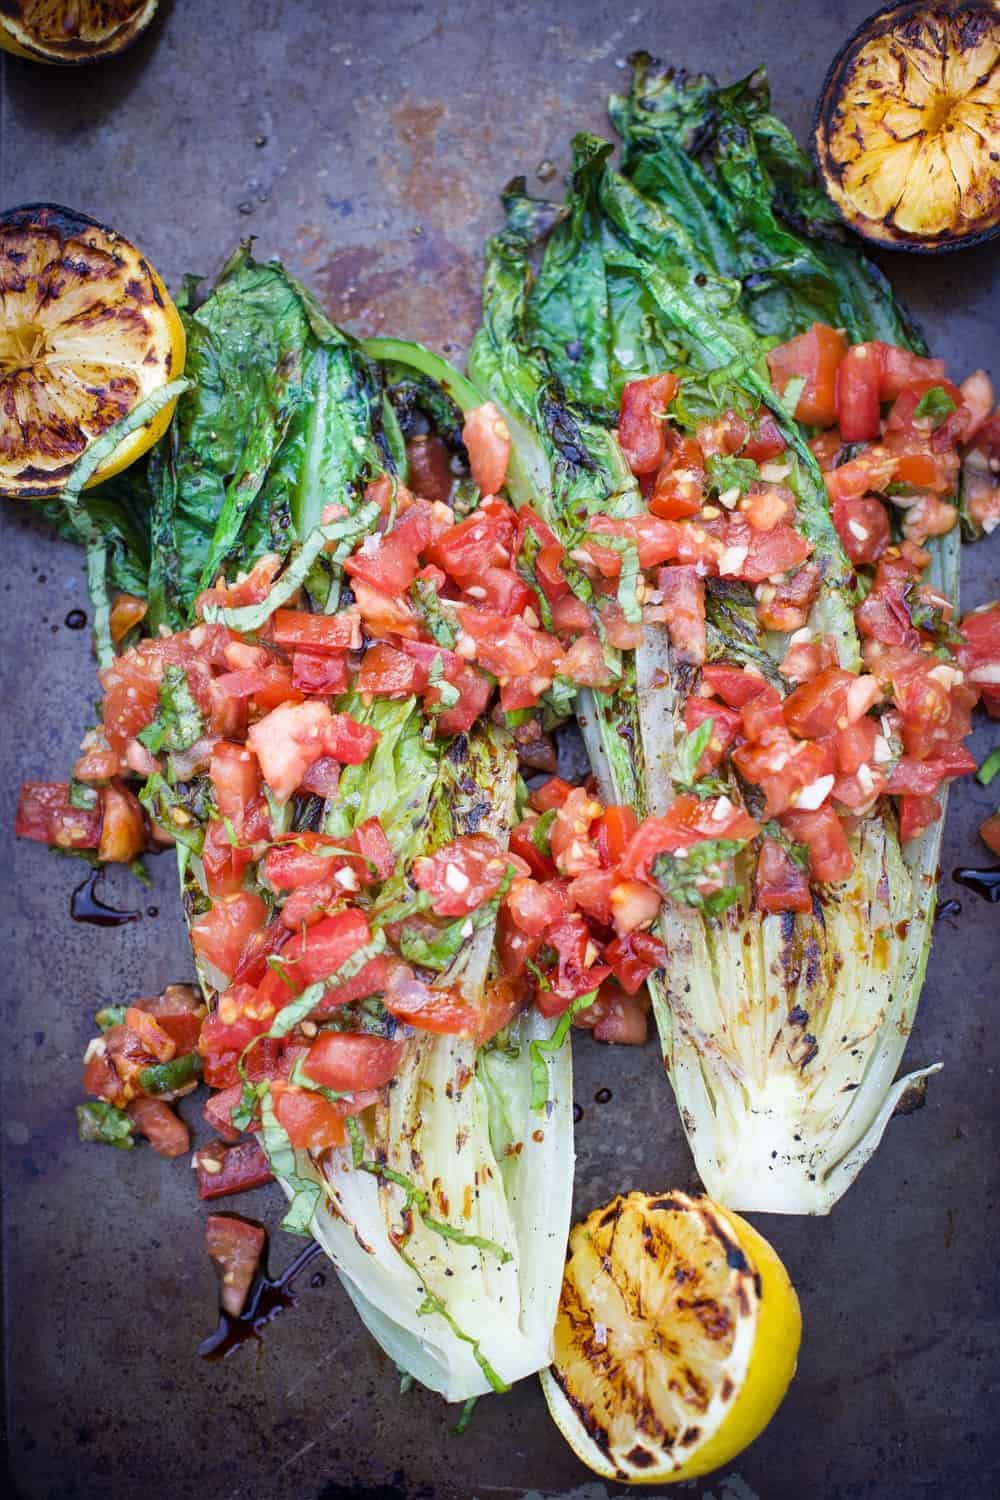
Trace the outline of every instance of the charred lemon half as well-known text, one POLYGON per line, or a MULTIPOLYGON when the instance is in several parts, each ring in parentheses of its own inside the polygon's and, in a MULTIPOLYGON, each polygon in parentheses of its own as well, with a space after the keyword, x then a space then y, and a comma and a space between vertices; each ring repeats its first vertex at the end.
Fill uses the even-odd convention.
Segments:
POLYGON ((40 62, 60 64, 82 63, 117 54, 133 43, 154 17, 159 0, 2 0, 0 7, 0 47, 12 54, 40 62))
POLYGON ((929 251, 955 248, 1000 229, 1000 0, 941 0, 937 3, 896 5, 875 15, 852 36, 831 67, 818 105, 814 140, 817 162, 828 191, 847 223, 861 235, 888 246, 929 251))
MULTIPOLYGON (((81 214, 49 205, 29 205, 0 215, 0 495, 39 499, 57 494, 77 461, 92 443, 152 393, 183 372, 186 338, 180 317, 160 278, 138 250, 121 236, 81 214)), ((124 468, 155 442, 169 424, 172 402, 125 438, 93 475, 94 484, 124 468)))
POLYGON ((746 1221, 704 1197, 677 1192, 652 1197, 634 1192, 596 1211, 572 1229, 554 1337, 554 1361, 541 1377, 550 1413, 577 1456, 601 1476, 619 1481, 661 1484, 695 1478, 729 1461, 761 1432, 779 1406, 795 1370, 801 1334, 799 1303, 786 1271, 773 1249, 746 1221))

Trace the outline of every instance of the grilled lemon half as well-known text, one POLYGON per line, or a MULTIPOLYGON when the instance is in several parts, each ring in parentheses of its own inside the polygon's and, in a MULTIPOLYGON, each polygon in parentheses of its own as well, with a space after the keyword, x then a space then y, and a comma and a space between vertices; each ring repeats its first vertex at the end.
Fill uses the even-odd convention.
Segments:
POLYGON ((572 1229, 554 1339, 554 1361, 541 1378, 551 1415, 578 1457, 603 1478, 659 1484, 695 1478, 731 1460, 763 1430, 782 1400, 795 1369, 801 1334, 799 1303, 785 1269, 773 1249, 746 1221, 704 1197, 677 1192, 652 1197, 634 1192, 595 1211, 572 1229))
MULTIPOLYGON (((94 441, 146 397, 183 372, 186 337, 179 314, 155 271, 135 247, 121 236, 81 214, 49 205, 29 205, 0 215, 0 495, 39 499, 57 494, 77 461, 94 441)), ((123 469, 156 441, 171 420, 174 402, 126 437, 93 476, 94 484, 123 469)))
POLYGON ((825 186, 847 223, 861 235, 888 246, 929 251, 954 248, 1000 230, 1000 0, 933 0, 897 5, 875 15, 851 37, 830 68, 817 109, 814 143, 817 161, 825 186))
POLYGON ((0 47, 14 55, 45 63, 70 64, 85 62, 117 54, 133 43, 154 17, 159 0, 4 0, 0 12, 0 47))

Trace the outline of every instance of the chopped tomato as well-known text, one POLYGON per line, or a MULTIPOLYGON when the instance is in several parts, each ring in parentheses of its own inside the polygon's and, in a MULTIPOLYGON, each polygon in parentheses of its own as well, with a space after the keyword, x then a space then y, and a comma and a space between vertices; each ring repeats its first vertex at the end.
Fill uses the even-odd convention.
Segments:
POLYGON ((1000 601, 994 601, 989 605, 966 614, 961 621, 961 633, 965 642, 958 654, 959 663, 967 675, 969 682, 981 693, 983 705, 992 717, 1000 717, 1000 601))
POLYGON ((597 989, 610 972, 608 966, 595 962, 599 952, 591 937, 589 927, 581 915, 574 913, 560 919, 548 932, 544 940, 546 946, 555 950, 557 963, 547 976, 549 989, 539 989, 536 998, 536 1003, 543 1016, 559 1015, 576 997, 597 989))
POLYGON ((777 583, 762 585, 757 606, 757 616, 764 629, 786 633, 791 633, 805 626, 814 601, 819 591, 821 580, 820 570, 815 564, 806 563, 777 583))
POLYGON ((456 917, 471 913, 495 895, 505 876, 508 858, 493 839, 484 835, 463 835, 443 846, 430 856, 419 856, 413 861, 412 876, 418 887, 430 894, 432 910, 440 917, 456 917))
POLYGON ((242 892, 214 901, 208 912, 199 917, 192 923, 190 931, 192 945, 200 958, 229 979, 234 975, 242 952, 253 932, 264 926, 267 920, 267 909, 261 898, 249 892, 242 892))
POLYGON ((557 809, 562 806, 573 789, 571 784, 559 776, 552 776, 530 793, 530 805, 537 813, 543 813, 551 809, 557 809))
POLYGON ((205 1007, 193 986, 181 984, 168 985, 159 996, 139 998, 132 1003, 134 1008, 148 1013, 154 1017, 162 1031, 172 1040, 178 1053, 183 1054, 194 1050, 197 1044, 205 1007))
POLYGON ((740 451, 747 439, 749 432, 748 425, 736 411, 728 409, 713 421, 702 424, 697 430, 697 440, 705 455, 731 455, 740 451))
POLYGON ((335 1104, 316 1092, 292 1086, 276 1083, 271 1086, 275 1114, 294 1148, 318 1152, 343 1145, 347 1137, 342 1116, 335 1104))
POLYGON ((678 387, 677 378, 670 372, 627 382, 622 391, 618 432, 620 445, 634 474, 654 473, 663 462, 666 450, 665 417, 666 408, 675 397, 678 387))
POLYGON ((276 890, 292 890, 328 879, 346 862, 333 852, 344 847, 339 841, 313 831, 304 831, 298 834, 284 836, 267 851, 264 861, 264 873, 269 884, 276 890))
POLYGON ((787 486, 779 484, 754 484, 739 503, 739 513, 747 519, 754 530, 767 532, 780 524, 792 524, 796 516, 796 500, 794 494, 787 486))
POLYGON ((251 800, 258 794, 260 787, 259 767, 256 758, 244 745, 220 740, 213 747, 209 771, 217 809, 221 818, 231 821, 238 839, 243 838, 245 813, 251 800))
POLYGON ((372 1035, 343 1032, 323 1031, 311 1046, 302 1069, 311 1080, 335 1091, 351 1092, 380 1088, 395 1075, 403 1054, 403 1044, 372 1035))
POLYGON ((144 600, 123 592, 114 599, 110 611, 109 626, 112 642, 117 647, 133 627, 139 624, 147 614, 148 606, 144 600))
POLYGON ((824 478, 828 496, 834 505, 839 501, 854 500, 872 491, 883 491, 897 473, 900 460, 898 456, 880 445, 876 444, 850 460, 826 472, 824 478))
POLYGON ((136 1097, 125 1108, 141 1134, 145 1136, 156 1153, 167 1158, 175 1158, 186 1153, 190 1146, 190 1135, 187 1127, 174 1110, 166 1102, 145 1097, 136 1097))
POLYGON ((733 760, 741 775, 761 788, 766 798, 765 816, 773 817, 794 805, 808 789, 811 797, 827 796, 833 785, 834 756, 830 746, 812 741, 796 741, 784 728, 771 728, 766 730, 757 742, 741 746, 733 752, 733 760))
POLYGON ((234 1144, 240 1139, 242 1132, 232 1123, 232 1116, 241 1104, 243 1089, 242 1082, 238 1081, 227 1087, 210 1093, 204 1103, 203 1115, 210 1128, 227 1144, 234 1144))
POLYGON ((764 678, 759 674, 743 668, 719 664, 709 664, 704 667, 702 677, 705 684, 731 708, 740 709, 764 691, 767 686, 764 678))
POLYGON ((494 402, 487 402, 466 414, 462 435, 468 454, 473 479, 483 495, 496 495, 505 483, 511 445, 509 429, 494 402))
POLYGON ((221 1142, 210 1142, 195 1153, 194 1160, 196 1169, 199 1200, 210 1200, 251 1190, 272 1182, 272 1173, 267 1157, 256 1140, 245 1140, 228 1146, 221 1142))
POLYGON ((129 740, 135 737, 155 716, 158 706, 159 679, 163 669, 149 653, 138 648, 118 658, 99 673, 103 693, 102 716, 104 730, 111 748, 121 753, 129 740))
POLYGON ((641 1046, 645 1044, 648 1034, 648 999, 642 991, 631 996, 611 979, 602 984, 598 1000, 591 1009, 600 1011, 593 1024, 593 1035, 595 1040, 608 1044, 641 1046))
POLYGON ((758 909, 767 912, 809 912, 812 908, 812 899, 805 871, 795 861, 784 846, 775 839, 765 838, 762 843, 755 876, 755 898, 758 909))
POLYGON ((630 996, 636 994, 645 982, 651 972, 665 964, 667 957, 667 951, 662 941, 650 933, 642 931, 632 931, 617 938, 605 947, 603 956, 617 981, 630 996))
POLYGON ((540 935, 549 926, 568 911, 568 901, 560 885, 553 884, 543 885, 530 877, 518 877, 513 881, 505 899, 505 906, 512 920, 520 930, 530 935, 540 935))
POLYGON ((206 1221, 206 1238, 208 1253, 216 1268, 220 1281, 220 1300, 223 1310, 232 1317, 239 1317, 242 1313, 258 1270, 268 1235, 263 1227, 229 1215, 209 1215, 206 1221))
POLYGON ((277 801, 285 802, 298 787, 308 766, 326 752, 325 738, 332 721, 329 708, 324 704, 313 701, 294 705, 285 704, 272 710, 248 730, 248 745, 257 757, 263 776, 277 801))
POLYGON ((888 583, 881 585, 877 582, 868 596, 854 611, 855 622, 861 635, 889 646, 916 648, 919 644, 919 637, 913 625, 905 600, 897 587, 888 583))
POLYGON ((481 509, 442 533, 426 551, 426 557, 440 567, 463 587, 480 585, 480 580, 488 568, 508 566, 511 554, 504 545, 504 532, 488 513, 481 509))
POLYGON ((834 524, 849 559, 856 566, 874 564, 890 544, 890 530, 888 513, 883 503, 873 496, 849 499, 834 500, 831 509, 834 524))
POLYGON ((692 695, 685 702, 685 730, 691 734, 707 719, 713 720, 710 737, 696 767, 696 774, 699 778, 710 775, 718 766, 741 730, 742 725, 740 713, 707 699, 692 695))
POLYGON ((415 494, 432 502, 447 502, 452 488, 453 478, 448 447, 441 438, 434 434, 424 434, 409 439, 406 446, 410 486, 415 494))
POLYGON ((535 879, 545 881, 555 878, 557 873, 553 861, 536 846, 531 836, 538 819, 534 813, 529 812, 521 824, 512 830, 509 845, 510 853, 522 859, 535 879))
POLYGON ((457 990, 442 986, 429 985, 415 975, 411 967, 401 961, 390 962, 383 999, 386 1009, 397 1018, 418 1029, 437 1034, 458 1034, 472 1037, 477 1034, 480 1018, 476 1007, 465 1000, 457 990))
POLYGON ((833 733, 837 728, 858 721, 881 696, 877 681, 869 675, 858 676, 839 668, 830 667, 810 682, 796 689, 783 702, 783 716, 788 726, 798 737, 814 739, 833 733))
POLYGON ((810 869, 814 879, 821 882, 835 882, 847 879, 853 868, 853 861, 842 821, 832 807, 828 805, 816 811, 786 811, 780 815, 780 823, 793 841, 805 845, 809 855, 810 869))
POLYGON ((220 820, 212 820, 205 830, 202 859, 208 893, 212 898, 233 895, 242 889, 243 873, 252 856, 250 852, 236 847, 232 844, 225 824, 220 820))
POLYGON ((1000 856, 1000 810, 987 817, 979 826, 979 836, 991 851, 996 855, 1000 856))
POLYGON ((303 774, 298 790, 323 798, 325 800, 335 797, 339 786, 340 768, 339 762, 331 756, 323 755, 310 765, 303 774))
POLYGON ((876 439, 880 430, 880 387, 883 371, 882 346, 870 343, 852 346, 838 366, 836 378, 836 409, 837 425, 845 442, 851 443, 876 439))
POLYGON ((147 847, 146 825, 142 808, 136 796, 121 782, 116 781, 101 789, 100 798, 103 813, 98 851, 98 857, 102 862, 131 864, 147 847))
POLYGON ((289 652, 301 648, 314 653, 339 653, 361 646, 360 618, 355 610, 345 610, 336 614, 309 613, 288 609, 278 609, 273 616, 273 634, 275 642, 289 652))
POLYGON ((16 835, 63 848, 97 849, 101 837, 102 806, 100 797, 96 795, 94 807, 85 809, 73 807, 69 801, 69 787, 67 783, 40 782, 25 782, 20 789, 15 825, 16 835))
POLYGON ((371 941, 371 933, 366 916, 356 908, 349 908, 324 918, 305 933, 293 937, 281 950, 281 976, 286 982, 285 998, 289 999, 310 985, 330 978, 359 950, 371 941))
POLYGON ((654 486, 648 502, 650 511, 658 517, 668 520, 675 520, 695 515, 701 509, 705 496, 705 460, 701 448, 695 439, 671 433, 671 445, 664 461, 656 475, 654 486))
POLYGON ((758 824, 726 798, 700 798, 686 793, 677 797, 663 818, 647 818, 638 828, 619 867, 622 879, 635 879, 651 882, 650 869, 652 861, 658 853, 688 848, 706 839, 731 839, 740 840, 754 837, 758 830, 758 824))
POLYGON ((603 811, 602 805, 590 796, 584 788, 577 787, 570 790, 559 808, 549 832, 549 842, 552 856, 560 873, 569 876, 581 875, 585 870, 600 867, 600 857, 596 844, 590 837, 590 827, 603 811))
POLYGON ((885 343, 865 346, 876 351, 880 369, 879 396, 882 401, 895 400, 906 387, 923 382, 926 388, 944 383, 945 365, 943 360, 924 357, 885 343))
POLYGON ((595 634, 588 632, 579 636, 568 649, 559 667, 560 675, 581 686, 592 687, 606 687, 613 681, 613 674, 606 663, 600 641, 595 634))
POLYGON ((889 778, 888 787, 890 793, 919 796, 928 796, 934 793, 942 781, 966 774, 970 774, 976 770, 976 760, 963 746, 955 745, 944 754, 926 759, 916 759, 905 754, 895 765, 889 778))
POLYGON ((346 691, 350 678, 348 663, 344 655, 326 655, 307 650, 296 650, 292 657, 292 685, 303 694, 328 697, 346 691))
POLYGON ((507 1026, 526 1005, 529 998, 529 987, 524 981, 509 975, 502 975, 488 984, 479 1007, 475 1039, 478 1046, 482 1046, 507 1026))
POLYGON ((746 558, 738 570, 739 576, 750 583, 760 583, 776 575, 783 574, 806 561, 813 551, 813 544, 794 528, 784 524, 779 524, 766 531, 751 531, 746 558))
POLYGON ((651 924, 657 916, 661 905, 659 892, 639 880, 621 879, 615 877, 610 896, 611 919, 617 934, 621 937, 632 933, 651 924))
POLYGON ((942 808, 935 796, 902 795, 898 801, 900 832, 900 839, 904 844, 917 837, 941 817, 942 808))
POLYGON ((675 565, 658 570, 657 585, 666 613, 666 623, 675 658, 680 663, 688 665, 700 665, 705 661, 706 647, 705 598, 704 579, 694 566, 675 565))
POLYGON ((332 714, 323 731, 323 746, 326 753, 346 765, 360 765, 366 760, 381 738, 381 732, 369 725, 359 723, 348 713, 332 714))
POLYGON ((601 863, 604 868, 617 864, 622 857, 637 826, 637 819, 634 809, 628 805, 609 805, 601 813, 595 833, 595 839, 601 863))
POLYGON ((805 425, 827 427, 832 425, 837 415, 836 388, 837 371, 847 349, 846 341, 841 333, 825 324, 815 323, 808 331, 771 350, 766 357, 774 387, 781 395, 791 379, 802 377, 805 381, 795 409, 796 418, 805 425))
POLYGON ((373 589, 391 598, 405 593, 416 576, 419 566, 417 550, 406 536, 395 529, 383 534, 374 533, 365 538, 361 545, 344 564, 344 568, 352 580, 359 580, 373 589))
POLYGON ((761 411, 741 452, 743 456, 759 464, 774 458, 786 450, 787 444, 774 417, 770 412, 761 411))
POLYGON ((570 903, 602 926, 609 924, 612 918, 612 896, 616 878, 614 871, 598 868, 584 870, 570 881, 567 892, 570 903))

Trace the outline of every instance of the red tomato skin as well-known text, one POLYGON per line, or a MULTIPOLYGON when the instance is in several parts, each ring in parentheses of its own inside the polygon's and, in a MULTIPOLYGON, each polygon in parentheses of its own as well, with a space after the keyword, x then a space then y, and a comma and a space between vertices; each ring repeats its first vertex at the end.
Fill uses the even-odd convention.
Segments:
MULTIPOLYGON (((283 972, 295 993, 299 993, 310 985, 333 975, 352 955, 371 941, 371 930, 363 913, 356 908, 349 908, 325 918, 310 928, 306 934, 293 937, 282 950, 282 957, 288 966, 283 972)), ((290 1000, 293 991, 289 989, 286 994, 290 1000)))
POLYGON ((333 1103, 313 1091, 274 1083, 271 1090, 275 1115, 288 1136, 293 1148, 317 1152, 343 1145, 347 1139, 342 1116, 333 1103))
POLYGON ((292 686, 307 696, 319 696, 328 697, 345 691, 349 683, 350 674, 347 661, 344 656, 322 654, 309 650, 296 649, 292 657, 292 686))
POLYGON ((258 763, 252 753, 242 744, 221 740, 213 747, 209 770, 209 775, 220 817, 229 819, 239 839, 244 831, 244 816, 249 803, 258 794, 260 787, 258 763))
POLYGON ((677 393, 678 381, 672 373, 662 373, 626 383, 623 389, 620 408, 618 434, 621 447, 634 475, 655 472, 663 462, 666 448, 664 412, 677 393))
POLYGON ((880 435, 880 387, 883 371, 882 347, 876 344, 860 344, 850 348, 836 371, 836 406, 837 424, 844 441, 848 443, 873 440, 880 435))
POLYGON ((629 995, 634 995, 639 991, 652 971, 665 965, 668 953, 661 940, 646 931, 633 931, 616 939, 605 947, 603 956, 616 980, 629 995))
POLYGON ((904 795, 899 798, 898 805, 901 842, 905 844, 917 837, 940 818, 942 809, 935 796, 924 796, 904 795))
POLYGON ((799 421, 811 426, 830 427, 837 416, 836 393, 837 370, 848 349, 843 335, 828 325, 816 323, 806 332, 770 351, 767 358, 774 388, 781 394, 792 377, 805 377, 805 383, 794 413, 799 421))
POLYGON ((251 1190, 269 1184, 273 1179, 268 1159, 256 1140, 248 1139, 228 1146, 220 1142, 213 1142, 199 1149, 195 1155, 198 1196, 200 1200, 210 1200, 251 1190), (207 1159, 217 1170, 207 1169, 203 1163, 207 1159))
POLYGON ((289 609, 278 609, 273 616, 273 637, 276 643, 289 652, 300 648, 316 654, 338 654, 361 645, 360 624, 356 611, 345 611, 332 615, 313 613, 289 609))
POLYGON ((15 825, 15 835, 64 848, 97 849, 101 839, 102 802, 98 795, 94 809, 76 809, 69 804, 69 783, 25 782, 20 789, 15 825))
POLYGON ((529 798, 530 805, 537 813, 543 813, 551 809, 558 809, 563 805, 573 788, 570 783, 558 776, 553 776, 532 791, 529 798))
POLYGON ((876 498, 872 496, 845 500, 834 500, 831 509, 833 522, 849 559, 856 566, 874 564, 890 544, 890 528, 887 508, 876 498))
POLYGON ((786 911, 806 913, 812 910, 812 899, 806 874, 777 840, 766 838, 762 843, 755 878, 755 900, 759 910, 770 913, 786 911))
POLYGON ((675 657, 680 664, 700 665, 705 661, 706 647, 705 601, 705 582, 696 567, 676 564, 658 570, 657 587, 663 597, 667 627, 675 657))
POLYGON ((993 854, 1000 856, 1000 811, 986 818, 979 826, 979 836, 993 854))
POLYGON ((432 433, 411 438, 406 444, 410 486, 415 494, 429 501, 448 502, 454 477, 451 470, 449 449, 442 439, 432 433))
POLYGON ((603 810, 594 836, 602 867, 607 868, 617 864, 624 854, 630 840, 636 829, 638 821, 634 809, 628 805, 611 805, 603 810))
POLYGON ((763 464, 786 450, 787 444, 774 417, 768 412, 763 412, 758 418, 752 431, 742 451, 742 456, 763 464))
POLYGON ((688 697, 685 706, 685 728, 688 733, 694 732, 708 717, 714 721, 710 739, 698 762, 696 770, 699 777, 708 776, 718 767, 727 751, 740 733, 742 726, 741 715, 736 711, 711 700, 692 695, 688 697))
POLYGON ((740 668, 719 664, 705 665, 702 674, 703 682, 728 706, 739 710, 764 691, 768 684, 763 677, 740 668))
POLYGON ((431 898, 431 909, 439 917, 458 917, 472 912, 495 894, 505 875, 507 863, 504 853, 492 838, 482 835, 460 835, 430 856, 420 856, 412 863, 412 877, 419 888, 428 892, 431 898))
POLYGON ((853 861, 842 821, 828 804, 815 812, 786 811, 780 815, 780 822, 793 841, 805 844, 809 854, 810 869, 814 879, 821 882, 835 882, 847 879, 853 868, 853 861))
POLYGON ((496 495, 505 483, 511 445, 510 433, 498 409, 493 402, 487 402, 466 414, 462 435, 468 454, 473 479, 483 495, 496 495))
POLYGON ((404 1044, 365 1034, 326 1031, 321 1034, 311 1046, 302 1070, 312 1081, 336 1091, 352 1092, 381 1087, 395 1075, 403 1054, 404 1044))
POLYGON ((427 685, 427 671, 409 656, 400 650, 383 642, 375 642, 363 657, 356 685, 359 692, 364 695, 402 698, 423 690, 427 685))
POLYGON ((647 503, 652 514, 666 520, 677 520, 697 514, 705 500, 705 458, 699 445, 694 438, 676 436, 655 478, 647 503))
POLYGON ((187 1127, 172 1108, 164 1101, 143 1097, 134 1099, 126 1106, 127 1112, 134 1121, 138 1130, 146 1137, 154 1151, 165 1158, 172 1159, 185 1154, 190 1146, 190 1135, 187 1127))
POLYGON ((647 1041, 649 1002, 641 992, 631 996, 609 980, 602 985, 600 997, 594 1008, 600 1006, 602 1013, 593 1026, 593 1035, 596 1041, 608 1044, 642 1046, 647 1041))
POLYGON ((230 979, 235 974, 241 954, 252 933, 267 923, 267 909, 260 897, 248 892, 241 892, 214 902, 209 911, 195 920, 190 931, 192 944, 198 954, 230 979))
POLYGON ((216 1267, 220 1280, 220 1300, 224 1311, 232 1317, 238 1317, 242 1313, 259 1267, 268 1236, 262 1226, 252 1224, 230 1215, 209 1215, 206 1221, 206 1242, 208 1253, 216 1267))

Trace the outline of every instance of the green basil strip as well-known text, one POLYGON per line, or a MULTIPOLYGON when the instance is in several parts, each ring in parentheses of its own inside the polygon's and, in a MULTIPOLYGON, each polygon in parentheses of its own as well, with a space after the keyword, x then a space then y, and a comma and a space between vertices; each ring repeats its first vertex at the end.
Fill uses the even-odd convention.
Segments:
POLYGON ((76 1107, 78 1135, 81 1142, 107 1144, 120 1149, 131 1149, 134 1144, 132 1133, 134 1129, 133 1121, 125 1112, 102 1100, 93 1100, 76 1107))
POLYGON ((281 1226, 286 1232, 308 1235, 321 1194, 321 1186, 310 1179, 303 1179, 297 1174, 295 1153, 287 1134, 276 1117, 269 1087, 260 1096, 261 1126, 261 1143, 274 1175, 290 1186, 294 1194, 281 1226))
POLYGON ((197 1051, 174 1058, 168 1062, 152 1065, 141 1070, 138 1079, 141 1088, 150 1095, 173 1093, 198 1079, 202 1072, 202 1060, 197 1051))
POLYGON ((686 733, 676 747, 673 780, 680 785, 687 787, 693 785, 697 778, 697 766, 701 756, 710 742, 715 722, 714 717, 706 717, 693 731, 686 733))
POLYGON ((242 633, 256 633, 277 609, 283 605, 303 584, 313 565, 329 541, 340 543, 332 559, 339 563, 346 559, 355 544, 371 531, 380 514, 378 504, 369 501, 354 514, 317 527, 307 537, 294 561, 287 566, 264 600, 257 604, 231 608, 215 605, 205 606, 203 617, 207 623, 220 623, 242 633))
POLYGON ((1000 771, 1000 747, 996 747, 990 754, 976 773, 976 779, 982 786, 989 786, 1000 771))
POLYGON ((568 1036, 574 1016, 594 1003, 598 993, 596 989, 573 1000, 568 1008, 560 1017, 551 1037, 547 1041, 531 1040, 529 1047, 531 1066, 531 1107, 535 1112, 544 1110, 548 1102, 548 1072, 545 1057, 559 1051, 568 1036))

